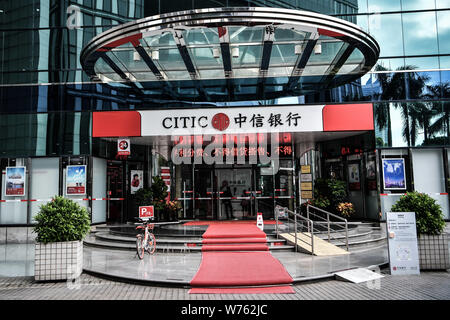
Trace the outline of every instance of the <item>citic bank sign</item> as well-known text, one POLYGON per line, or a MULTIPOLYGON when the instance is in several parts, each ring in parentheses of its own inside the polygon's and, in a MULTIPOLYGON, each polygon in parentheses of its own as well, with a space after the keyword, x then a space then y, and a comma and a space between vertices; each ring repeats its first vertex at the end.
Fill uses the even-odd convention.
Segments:
POLYGON ((319 132, 342 131, 361 131, 374 130, 372 104, 348 104, 344 105, 309 105, 241 107, 181 109, 93 112, 93 137, 121 137, 154 136, 213 135, 220 133, 225 134, 272 133, 277 132, 319 132))

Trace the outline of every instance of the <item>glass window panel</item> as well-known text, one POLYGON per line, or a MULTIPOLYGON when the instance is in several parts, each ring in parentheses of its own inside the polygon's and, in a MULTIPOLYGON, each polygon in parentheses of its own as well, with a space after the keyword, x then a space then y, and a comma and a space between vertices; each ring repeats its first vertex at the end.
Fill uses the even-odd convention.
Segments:
POLYGON ((31 199, 42 199, 41 201, 31 202, 31 221, 34 222, 34 217, 38 212, 40 206, 47 203, 49 199, 59 194, 59 158, 33 158, 32 160, 31 179, 31 199))
POLYGON ((450 8, 450 0, 436 0, 436 8, 439 9, 446 9, 450 8))
MULTIPOLYGON (((439 51, 440 54, 450 54, 450 11, 438 11, 437 14, 438 31, 439 51)), ((450 2, 449 0, 449 4, 450 6, 450 2)))
POLYGON ((445 218, 449 219, 449 207, 448 194, 446 194, 446 185, 442 149, 428 150, 412 149, 412 157, 414 181, 414 187, 415 191, 428 193, 441 207, 445 218), (426 174, 422 173, 426 172, 426 174))
POLYGON ((401 11, 400 0, 368 0, 368 10, 370 13, 383 12, 401 11))
POLYGON ((367 0, 358 0, 357 3, 357 9, 356 13, 366 13, 368 9, 368 5, 367 0))
POLYGON ((357 15, 359 16, 355 16, 356 21, 351 21, 356 24, 360 27, 360 28, 366 32, 370 31, 369 30, 369 24, 368 26, 369 16, 367 15, 357 15))
POLYGON ((450 69, 450 56, 441 56, 439 57, 440 63, 440 68, 443 69, 450 69))
POLYGON ((407 10, 416 10, 431 9, 435 9, 435 1, 425 0, 402 0, 402 10, 406 11, 407 10))
MULTIPOLYGON (((107 160, 93 157, 92 159, 93 171, 94 172, 92 184, 92 198, 107 198, 106 190, 107 172, 107 160)), ((106 207, 107 201, 92 201, 92 223, 106 222, 106 207)))
POLYGON ((309 38, 310 34, 309 32, 304 32, 290 29, 276 28, 274 34, 274 42, 281 41, 302 41, 306 38, 309 38))
POLYGON ((217 30, 215 30, 207 28, 204 28, 200 29, 195 29, 184 31, 183 32, 183 36, 185 40, 187 45, 198 44, 202 45, 207 44, 217 44, 219 43, 219 39, 217 30))
POLYGON ((274 44, 272 47, 270 62, 271 67, 272 66, 277 65, 277 66, 282 65, 294 65, 297 60, 299 56, 295 54, 295 48, 298 44, 298 46, 302 46, 302 44, 298 43, 294 44, 274 44))
POLYGON ((423 12, 419 13, 403 13, 403 26, 405 46, 405 55, 438 54, 436 24, 436 17, 434 12, 423 12))
POLYGON ((252 28, 253 27, 240 26, 242 27, 229 27, 228 30, 230 37, 230 42, 233 43, 246 43, 250 42, 255 43, 261 43, 263 39, 263 34, 264 28, 260 27, 256 27, 252 28))
POLYGON ((393 58, 391 59, 379 59, 376 64, 372 70, 373 71, 393 71, 398 70, 402 68, 404 68, 405 62, 404 58, 393 58))
POLYGON ((413 70, 414 69, 424 69, 428 70, 439 69, 439 62, 438 57, 429 57, 425 58, 406 58, 405 61, 405 65, 407 66, 411 66, 413 70))
POLYGON ((186 67, 184 62, 178 49, 179 48, 176 48, 172 49, 160 49, 159 52, 159 59, 154 61, 156 64, 160 66, 159 70, 183 70, 186 74, 186 67))
POLYGON ((373 15, 369 16, 369 32, 376 40, 380 46, 380 57, 389 56, 404 56, 403 48, 402 27, 402 23, 400 14, 387 14, 385 15, 373 15))
POLYGON ((168 32, 165 32, 165 33, 147 37, 144 36, 144 38, 140 40, 141 44, 144 46, 150 46, 151 48, 155 47, 159 47, 176 46, 175 40, 174 39, 172 33, 168 32))
POLYGON ((221 51, 219 46, 214 47, 216 48, 210 47, 204 47, 188 48, 189 54, 195 65, 199 68, 223 68, 222 57, 221 51), (214 55, 214 50, 215 48, 217 55, 217 59, 214 55))
POLYGON ((250 45, 252 46, 244 45, 238 46, 230 46, 230 50, 232 55, 232 68, 247 67, 255 67, 255 66, 259 67, 261 65, 262 45, 250 45), (234 51, 236 50, 237 47, 238 52, 237 56, 233 56, 234 51))

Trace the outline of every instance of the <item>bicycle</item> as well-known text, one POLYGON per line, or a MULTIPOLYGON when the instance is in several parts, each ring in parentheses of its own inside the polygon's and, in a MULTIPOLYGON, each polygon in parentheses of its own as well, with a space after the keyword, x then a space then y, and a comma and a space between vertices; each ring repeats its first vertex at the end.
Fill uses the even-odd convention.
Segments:
POLYGON ((140 229, 144 229, 144 235, 140 234, 137 235, 136 244, 136 248, 138 257, 142 260, 146 251, 150 254, 154 253, 156 249, 156 239, 153 233, 148 230, 153 230, 154 226, 154 224, 149 224, 148 221, 144 221, 142 226, 138 226, 137 225, 136 230, 140 229))

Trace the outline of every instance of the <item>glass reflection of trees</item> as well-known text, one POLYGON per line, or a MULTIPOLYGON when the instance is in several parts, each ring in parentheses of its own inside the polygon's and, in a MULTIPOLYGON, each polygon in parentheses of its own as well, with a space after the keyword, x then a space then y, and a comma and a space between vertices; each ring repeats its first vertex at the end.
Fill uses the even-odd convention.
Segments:
POLYGON ((439 99, 443 97, 449 97, 450 93, 450 86, 449 82, 433 85, 426 84, 430 80, 429 75, 413 71, 417 67, 408 65, 397 69, 396 72, 389 73, 387 69, 381 65, 377 65, 375 69, 379 84, 381 88, 381 93, 376 94, 375 100, 381 101, 375 104, 375 123, 380 130, 387 130, 386 141, 382 141, 380 137, 377 140, 377 146, 392 146, 392 127, 398 125, 391 122, 391 107, 399 109, 402 119, 402 125, 401 129, 402 136, 407 146, 416 146, 420 130, 423 130, 423 141, 422 145, 443 145, 448 144, 450 133, 450 102, 430 101, 439 99), (407 102, 412 99, 421 99, 422 101, 407 102))

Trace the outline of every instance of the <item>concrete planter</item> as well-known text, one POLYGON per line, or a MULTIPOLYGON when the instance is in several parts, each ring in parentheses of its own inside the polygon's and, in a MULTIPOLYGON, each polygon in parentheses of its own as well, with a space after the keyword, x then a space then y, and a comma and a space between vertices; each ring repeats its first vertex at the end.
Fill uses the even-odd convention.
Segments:
POLYGON ((49 281, 75 279, 81 275, 83 264, 83 245, 82 241, 69 241, 67 242, 57 242, 44 244, 40 243, 35 243, 35 281, 49 281))
POLYGON ((420 263, 420 270, 439 270, 450 269, 449 253, 448 240, 448 235, 444 233, 440 235, 430 235, 420 234, 418 238, 419 259, 420 263))

